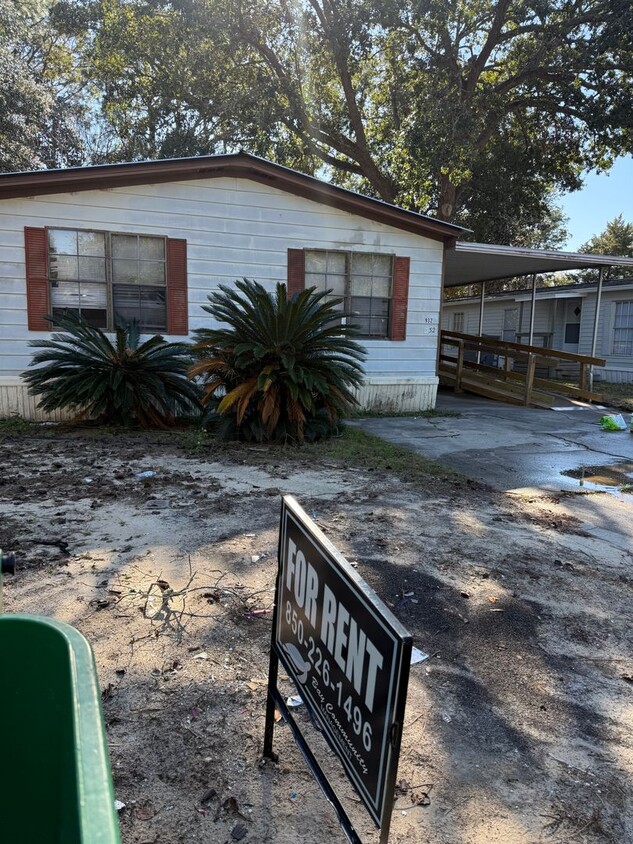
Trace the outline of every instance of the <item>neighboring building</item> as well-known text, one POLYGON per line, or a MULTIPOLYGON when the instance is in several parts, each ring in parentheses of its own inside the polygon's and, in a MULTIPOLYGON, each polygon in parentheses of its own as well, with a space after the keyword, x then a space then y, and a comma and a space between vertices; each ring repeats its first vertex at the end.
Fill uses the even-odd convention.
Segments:
POLYGON ((212 290, 246 276, 272 289, 276 282, 287 282, 291 293, 306 286, 327 287, 342 295, 362 326, 368 354, 366 384, 359 395, 363 407, 400 410, 432 408, 435 403, 437 342, 445 248, 454 244, 462 229, 331 185, 246 154, 239 154, 0 175, 0 417, 14 413, 38 419, 35 400, 29 397, 20 376, 32 360, 28 341, 48 336, 47 315, 68 307, 80 311, 90 323, 109 331, 117 317, 138 317, 147 333, 159 333, 178 340, 196 328, 211 325, 211 318, 203 309, 212 290))
MULTIPOLYGON (((534 325, 533 344, 573 353, 590 355, 593 336, 597 283, 575 284, 537 289, 534 325)), ((612 382, 633 382, 633 279, 615 279, 603 282, 598 327, 596 355, 606 360, 605 368, 595 368, 594 378, 612 382)), ((528 343, 531 306, 531 290, 523 290, 486 295, 483 316, 483 335, 504 341, 528 343)), ((477 335, 479 331, 480 296, 446 300, 443 305, 442 329, 477 335)), ((572 373, 577 366, 561 363, 553 375, 561 377, 572 373)))

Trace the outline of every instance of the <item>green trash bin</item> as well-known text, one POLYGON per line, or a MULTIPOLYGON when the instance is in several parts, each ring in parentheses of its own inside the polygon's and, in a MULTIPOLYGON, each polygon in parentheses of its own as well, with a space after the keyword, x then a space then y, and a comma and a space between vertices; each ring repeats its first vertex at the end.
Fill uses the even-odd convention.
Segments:
POLYGON ((0 814, 1 839, 12 844, 121 844, 108 757, 97 674, 90 645, 80 633, 66 624, 47 618, 16 614, 0 616, 0 778, 1 783, 0 814))

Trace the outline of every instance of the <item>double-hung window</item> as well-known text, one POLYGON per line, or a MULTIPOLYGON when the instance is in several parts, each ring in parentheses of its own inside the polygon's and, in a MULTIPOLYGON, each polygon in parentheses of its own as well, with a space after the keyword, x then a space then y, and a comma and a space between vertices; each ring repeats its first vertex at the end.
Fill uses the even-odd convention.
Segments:
POLYGON ((117 324, 137 319, 143 331, 150 332, 167 330, 166 281, 166 238, 153 236, 55 228, 48 228, 48 276, 51 287, 51 303, 53 314, 58 315, 68 310, 81 315, 92 326, 112 331, 117 324))
POLYGON ((633 301, 624 301, 615 303, 615 318, 613 334, 613 349, 612 353, 615 355, 633 355, 633 301))
POLYGON ((305 250, 305 287, 315 287, 320 291, 331 291, 327 299, 342 298, 339 309, 349 315, 350 322, 358 326, 363 337, 374 339, 384 339, 389 337, 390 312, 392 301, 393 275, 393 259, 391 255, 321 250, 305 250))

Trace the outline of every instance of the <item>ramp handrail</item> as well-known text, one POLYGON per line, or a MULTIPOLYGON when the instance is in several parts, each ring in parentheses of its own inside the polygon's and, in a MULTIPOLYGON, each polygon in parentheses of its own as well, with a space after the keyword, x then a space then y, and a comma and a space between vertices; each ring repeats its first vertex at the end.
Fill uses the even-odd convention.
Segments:
POLYGON ((502 381, 522 383, 524 387, 522 400, 525 405, 531 404, 534 386, 553 393, 562 393, 581 399, 600 401, 603 396, 588 389, 588 369, 592 366, 605 366, 605 359, 557 350, 446 330, 441 330, 440 337, 439 372, 455 380, 455 392, 462 391, 465 370, 476 371, 489 386, 502 381), (559 360, 579 363, 579 386, 575 387, 547 378, 536 378, 536 364, 551 365, 559 360), (481 363, 481 353, 491 353, 503 358, 503 368, 481 363), (526 374, 512 371, 510 367, 511 360, 526 360, 526 374), (477 351, 477 361, 467 361, 464 356, 466 351, 477 351), (449 355, 444 352, 444 345, 457 348, 457 354, 449 355))

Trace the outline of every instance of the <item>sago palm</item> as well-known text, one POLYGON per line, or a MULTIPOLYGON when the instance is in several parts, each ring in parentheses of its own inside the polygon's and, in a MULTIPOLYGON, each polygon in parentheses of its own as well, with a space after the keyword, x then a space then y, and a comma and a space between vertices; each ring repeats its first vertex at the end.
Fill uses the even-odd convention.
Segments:
POLYGON ((356 331, 352 326, 341 324, 341 311, 336 309, 341 300, 325 301, 327 293, 316 293, 312 287, 288 300, 285 284, 277 284, 275 292, 270 294, 260 283, 243 278, 234 288, 223 286, 208 297, 210 303, 203 308, 224 327, 197 330, 194 352, 200 359, 189 372, 192 378, 201 378, 204 386, 203 403, 217 406, 217 412, 228 421, 227 433, 257 440, 295 440, 314 439, 332 432, 341 418, 348 414, 356 403, 353 390, 362 384, 364 348, 353 339, 356 331))
POLYGON ((141 344, 138 321, 116 328, 114 342, 102 331, 87 324, 81 317, 69 312, 62 316, 51 318, 52 325, 65 333, 53 333, 50 339, 31 341, 30 346, 39 350, 34 354, 30 370, 23 374, 30 393, 40 397, 39 405, 45 410, 68 409, 76 412, 76 419, 90 419, 109 424, 138 424, 144 427, 168 427, 178 413, 190 414, 199 410, 199 391, 186 375, 192 359, 190 344, 166 342, 162 336, 154 336, 141 344))

